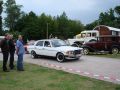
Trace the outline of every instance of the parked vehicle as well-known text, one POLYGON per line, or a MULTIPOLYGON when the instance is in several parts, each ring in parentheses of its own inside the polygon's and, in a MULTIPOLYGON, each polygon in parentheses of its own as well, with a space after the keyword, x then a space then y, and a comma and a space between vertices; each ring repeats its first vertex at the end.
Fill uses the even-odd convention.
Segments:
POLYGON ((68 39, 67 42, 69 42, 70 45, 78 47, 81 47, 81 45, 87 42, 92 42, 97 40, 96 36, 97 37, 99 37, 105 35, 109 35, 120 36, 120 29, 108 26, 103 25, 99 25, 97 26, 92 30, 90 30, 82 31, 80 34, 76 35, 74 39, 68 39))
POLYGON ((79 59, 82 55, 82 48, 75 47, 69 46, 62 40, 58 39, 46 39, 44 40, 40 40, 36 41, 34 45, 30 46, 28 46, 28 50, 31 54, 32 58, 37 58, 39 56, 45 56, 56 57, 56 58, 58 62, 62 62, 66 60, 67 59, 79 59))
POLYGON ((97 38, 99 36, 99 32, 96 30, 89 30, 87 31, 82 31, 80 34, 76 35, 74 39, 68 39, 67 41, 70 45, 78 47, 81 47, 82 44, 87 42, 96 41, 97 40, 96 36, 97 38))
POLYGON ((113 54, 118 54, 120 50, 120 36, 115 36, 109 35, 105 36, 107 35, 103 36, 101 36, 97 38, 97 41, 91 42, 86 43, 82 45, 83 50, 84 54, 89 54, 91 52, 99 52, 104 51, 105 53, 105 51, 110 53, 113 54))

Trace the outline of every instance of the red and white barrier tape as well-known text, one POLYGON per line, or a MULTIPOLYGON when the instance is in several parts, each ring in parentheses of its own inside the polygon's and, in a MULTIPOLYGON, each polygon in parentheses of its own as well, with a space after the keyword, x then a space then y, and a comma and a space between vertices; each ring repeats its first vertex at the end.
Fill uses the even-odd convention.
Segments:
POLYGON ((115 81, 120 83, 120 79, 113 77, 114 76, 110 77, 102 75, 95 74, 88 72, 84 72, 79 70, 75 70, 70 68, 63 67, 56 65, 43 62, 42 64, 47 66, 52 67, 63 70, 71 71, 79 74, 83 76, 86 76, 94 78, 101 80, 106 80, 115 81))

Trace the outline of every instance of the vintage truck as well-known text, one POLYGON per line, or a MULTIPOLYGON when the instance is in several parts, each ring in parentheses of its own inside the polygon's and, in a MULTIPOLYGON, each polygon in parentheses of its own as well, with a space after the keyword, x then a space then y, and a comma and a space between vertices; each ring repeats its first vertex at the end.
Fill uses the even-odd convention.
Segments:
POLYGON ((97 52, 95 53, 100 52, 107 52, 111 54, 118 54, 120 51, 120 36, 112 35, 107 35, 103 36, 97 37, 97 41, 89 42, 86 43, 82 45, 83 50, 84 54, 90 54, 90 52, 97 52))

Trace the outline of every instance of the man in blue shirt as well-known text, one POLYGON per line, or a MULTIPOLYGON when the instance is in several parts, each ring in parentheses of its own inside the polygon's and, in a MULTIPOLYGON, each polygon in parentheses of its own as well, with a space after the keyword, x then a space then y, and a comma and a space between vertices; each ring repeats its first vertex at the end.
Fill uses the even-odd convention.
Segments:
POLYGON ((18 55, 17 66, 17 70, 20 71, 24 71, 23 66, 23 56, 25 52, 24 46, 23 43, 22 36, 20 35, 19 34, 18 39, 16 43, 16 54, 18 55))

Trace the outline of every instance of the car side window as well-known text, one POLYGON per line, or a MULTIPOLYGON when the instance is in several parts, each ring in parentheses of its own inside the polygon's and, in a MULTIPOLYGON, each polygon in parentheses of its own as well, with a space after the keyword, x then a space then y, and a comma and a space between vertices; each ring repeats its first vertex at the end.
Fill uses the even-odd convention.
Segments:
POLYGON ((45 41, 44 46, 45 47, 51 47, 50 42, 49 41, 45 41))
POLYGON ((88 42, 94 43, 98 41, 93 39, 88 42))
POLYGON ((39 41, 36 45, 37 46, 43 46, 43 41, 39 41))

